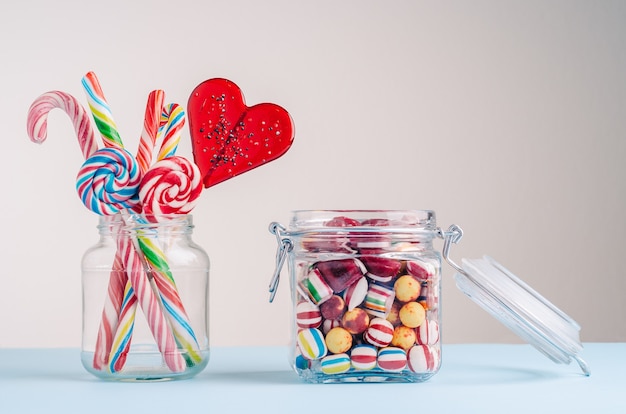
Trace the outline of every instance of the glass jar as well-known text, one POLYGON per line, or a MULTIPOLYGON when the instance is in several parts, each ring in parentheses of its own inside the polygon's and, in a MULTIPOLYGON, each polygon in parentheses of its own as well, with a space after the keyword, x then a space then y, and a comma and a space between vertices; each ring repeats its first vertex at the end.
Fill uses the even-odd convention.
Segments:
POLYGON ((455 278, 458 287, 471 299, 514 332, 556 363, 577 362, 585 375, 589 375, 589 367, 579 355, 582 348, 579 336, 579 325, 492 258, 463 259, 461 267, 449 258, 450 244, 459 242, 463 234, 458 226, 452 225, 446 232, 437 226, 435 212, 428 210, 306 210, 293 212, 288 229, 277 223, 271 223, 270 229, 277 241, 276 269, 270 284, 270 303, 277 291, 281 268, 288 262, 292 297, 290 363, 302 380, 313 383, 370 382, 424 382, 437 373, 441 364, 441 308, 440 303, 442 258, 457 271, 455 278), (444 240, 441 255, 432 245, 436 237, 444 240))
POLYGON ((205 251, 192 240, 192 215, 174 215, 152 216, 131 214, 100 217, 98 228, 100 238, 97 244, 86 251, 82 260, 83 328, 81 360, 85 368, 97 377, 112 380, 159 380, 191 378, 207 366, 209 355, 208 324, 208 301, 209 259, 205 251))
POLYGON ((441 314, 439 305, 441 264, 441 255, 434 250, 432 241, 437 234, 435 215, 433 211, 295 211, 288 230, 282 233, 275 224, 273 231, 281 241, 289 240, 290 247, 289 264, 293 309, 290 362, 302 379, 315 383, 344 382, 423 382, 439 371, 441 358, 440 333, 441 314))

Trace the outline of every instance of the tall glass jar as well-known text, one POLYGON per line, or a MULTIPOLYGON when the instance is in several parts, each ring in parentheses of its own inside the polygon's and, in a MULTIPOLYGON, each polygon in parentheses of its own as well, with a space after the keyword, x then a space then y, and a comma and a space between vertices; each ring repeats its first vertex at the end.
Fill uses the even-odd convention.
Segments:
POLYGON ((101 216, 98 227, 100 238, 97 244, 86 251, 82 260, 83 313, 82 362, 85 368, 97 377, 112 380, 161 380, 190 378, 206 368, 209 356, 208 323, 208 305, 209 259, 205 251, 191 240, 193 224, 191 215, 152 216, 129 214, 130 215, 101 216))
MULTIPOLYGON (((288 256, 293 308, 290 361, 294 369, 304 381, 316 383, 349 382, 419 382, 427 380, 439 370, 441 358, 440 331, 441 314, 439 305, 441 265, 441 255, 433 249, 432 241, 437 235, 435 215, 433 211, 294 211, 288 230, 275 223, 271 227, 280 244, 277 263, 288 256)), ((270 290, 275 290, 277 279, 270 290)))

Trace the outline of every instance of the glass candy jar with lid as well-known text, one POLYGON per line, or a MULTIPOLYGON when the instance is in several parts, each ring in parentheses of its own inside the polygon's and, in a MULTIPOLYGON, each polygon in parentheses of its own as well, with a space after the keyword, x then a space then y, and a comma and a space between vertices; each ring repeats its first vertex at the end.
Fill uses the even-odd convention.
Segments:
POLYGON ((357 382, 424 382, 439 371, 442 359, 440 294, 443 256, 457 271, 457 284, 463 292, 554 361, 568 363, 573 359, 578 361, 584 373, 588 374, 587 366, 577 355, 582 348, 578 336, 580 326, 490 258, 463 261, 462 268, 449 259, 450 244, 460 241, 462 230, 455 225, 444 231, 437 226, 435 212, 428 210, 302 210, 293 212, 288 229, 277 223, 270 224, 270 230, 276 237, 278 247, 275 272, 270 285, 270 302, 274 298, 284 262, 288 263, 292 297, 290 363, 303 381, 315 383, 357 382), (435 239, 445 239, 441 254, 434 246, 435 239))

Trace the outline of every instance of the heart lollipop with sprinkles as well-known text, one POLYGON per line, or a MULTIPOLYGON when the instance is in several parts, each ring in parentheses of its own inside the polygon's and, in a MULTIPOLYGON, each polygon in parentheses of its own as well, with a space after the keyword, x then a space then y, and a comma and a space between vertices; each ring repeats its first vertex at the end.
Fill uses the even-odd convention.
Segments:
POLYGON ((189 98, 187 109, 194 160, 200 170, 205 189, 274 160, 283 155, 292 145, 294 134, 293 122, 287 111, 278 105, 270 103, 261 103, 250 107, 246 106, 243 94, 237 85, 227 79, 215 78, 203 82, 194 89, 189 98))

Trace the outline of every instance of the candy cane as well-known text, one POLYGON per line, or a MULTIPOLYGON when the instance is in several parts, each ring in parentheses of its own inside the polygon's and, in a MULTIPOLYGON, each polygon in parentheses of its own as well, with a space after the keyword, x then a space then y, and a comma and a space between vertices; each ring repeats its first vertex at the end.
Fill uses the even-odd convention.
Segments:
MULTIPOLYGON (((28 112, 27 123, 27 130, 30 140, 36 143, 43 143, 47 138, 47 127, 48 113, 55 108, 63 109, 73 122, 81 151, 86 160, 98 150, 94 132, 89 115, 77 99, 71 95, 60 91, 52 91, 41 95, 32 104, 28 112)), ((93 364, 95 369, 101 369, 106 364, 114 333, 117 327, 124 289, 127 279, 120 256, 115 256, 101 324, 98 333, 93 364)))
POLYGON ((163 141, 156 160, 162 160, 170 156, 174 156, 180 141, 181 131, 185 123, 185 112, 181 105, 175 103, 171 103, 165 106, 164 106, 161 115, 161 126, 159 129, 159 134, 163 136, 163 141))
POLYGON ((137 160, 141 169, 142 173, 146 173, 150 166, 153 152, 159 132, 160 127, 162 120, 162 112, 164 97, 164 92, 161 90, 156 90, 149 93, 144 120, 144 127, 140 139, 139 147, 137 153, 137 160))
POLYGON ((152 288, 150 281, 146 275, 141 257, 138 253, 139 249, 134 246, 128 234, 118 238, 118 250, 121 254, 127 266, 127 273, 135 294, 144 313, 159 350, 163 356, 166 363, 170 370, 174 372, 181 372, 185 370, 186 366, 185 360, 178 350, 175 339, 161 308, 159 300, 152 288))
POLYGON ((85 158, 89 157, 98 149, 90 119, 84 108, 76 98, 69 94, 59 91, 50 91, 39 96, 31 105, 28 112, 27 121, 27 132, 32 142, 39 143, 43 143, 47 138, 47 121, 49 112, 56 108, 62 109, 70 118, 74 126, 81 150, 85 158))
POLYGON ((105 147, 112 147, 123 148, 122 140, 119 134, 109 106, 105 98, 97 76, 93 72, 89 72, 82 78, 82 83, 86 93, 90 109, 97 127, 102 137, 105 147))
MULTIPOLYGON (((134 289, 134 294, 145 315, 158 347, 170 369, 176 373, 184 370, 185 362, 177 348, 176 343, 161 308, 159 300, 151 286, 151 282, 146 273, 137 249, 127 237, 118 237, 118 253, 124 257, 123 262, 126 267, 128 280, 132 286, 125 286, 125 292, 129 292, 130 287, 134 289)), ((96 125, 106 146, 123 151, 123 144, 114 121, 109 107, 96 76, 93 72, 89 72, 82 80, 96 125)), ((128 318, 128 323, 120 324, 118 319, 117 327, 112 342, 108 360, 109 370, 122 369, 125 358, 122 358, 123 352, 118 352, 120 348, 113 348, 113 343, 118 345, 122 344, 127 350, 132 332, 132 318, 128 318), (128 337, 128 341, 119 341, 120 337, 128 337)), ((135 302, 129 300, 124 302, 120 310, 120 315, 133 315, 135 302)), ((118 281, 110 280, 110 284, 114 284, 118 281)), ((105 303, 105 307, 111 306, 105 303)))

